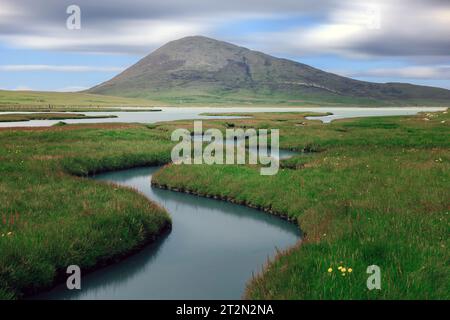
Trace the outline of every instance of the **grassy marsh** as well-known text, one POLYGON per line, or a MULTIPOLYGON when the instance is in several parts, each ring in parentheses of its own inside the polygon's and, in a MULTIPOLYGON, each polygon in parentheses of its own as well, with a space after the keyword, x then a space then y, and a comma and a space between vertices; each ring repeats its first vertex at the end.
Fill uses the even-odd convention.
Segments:
MULTIPOLYGON (((251 119, 204 120, 203 128, 280 128, 280 146, 285 149, 318 151, 307 157, 301 155, 282 161, 279 173, 274 176, 260 176, 258 166, 211 165, 167 166, 153 177, 154 181, 161 185, 231 200, 287 216, 297 221, 307 236, 301 245, 280 254, 266 266, 265 271, 250 281, 245 298, 261 299, 449 299, 449 241, 449 116, 447 111, 406 117, 381 117, 341 120, 325 125, 316 120, 304 120, 305 113, 273 113, 257 114, 251 119), (371 264, 380 265, 382 272, 382 291, 368 291, 366 287, 366 267, 371 264), (344 277, 335 269, 341 262, 354 271, 344 277)), ((76 264, 89 269, 124 255, 152 239, 169 225, 170 219, 165 211, 132 190, 81 178, 86 175, 109 170, 166 163, 170 161, 170 132, 177 127, 192 128, 192 120, 147 125, 125 124, 83 124, 44 128, 0 129, 0 218, 0 298, 18 298, 52 285, 68 264, 76 264)))
POLYGON ((283 253, 267 265, 264 272, 250 281, 245 298, 255 299, 448 299, 450 290, 448 279, 449 273, 449 192, 450 164, 449 115, 446 111, 406 117, 380 117, 340 120, 326 125, 313 121, 306 121, 299 114, 255 114, 255 118, 208 122, 212 126, 226 128, 231 122, 233 127, 280 128, 280 144, 282 148, 301 150, 307 149, 321 151, 307 157, 300 155, 282 162, 282 168, 276 176, 261 176, 256 166, 214 165, 170 165, 155 174, 153 180, 156 185, 188 191, 207 196, 214 196, 257 207, 297 220, 306 237, 302 244, 283 253), (366 286, 366 268, 374 263, 382 269, 382 290, 369 291, 366 286), (341 265, 352 268, 353 273, 344 275, 336 268, 341 265))

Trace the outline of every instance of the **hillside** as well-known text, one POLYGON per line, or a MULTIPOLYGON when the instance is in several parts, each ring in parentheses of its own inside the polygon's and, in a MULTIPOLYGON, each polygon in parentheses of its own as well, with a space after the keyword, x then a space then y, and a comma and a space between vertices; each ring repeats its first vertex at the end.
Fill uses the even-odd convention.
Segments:
POLYGON ((256 101, 260 99, 280 99, 286 102, 307 101, 370 103, 382 101, 388 103, 407 100, 411 102, 422 103, 426 101, 444 102, 450 98, 450 91, 444 89, 400 83, 389 83, 383 84, 360 81, 326 72, 301 63, 279 58, 228 43, 200 36, 193 36, 170 42, 150 54, 112 79, 90 89, 90 93, 130 97, 148 98, 176 102, 203 101, 208 102, 222 99, 256 101))

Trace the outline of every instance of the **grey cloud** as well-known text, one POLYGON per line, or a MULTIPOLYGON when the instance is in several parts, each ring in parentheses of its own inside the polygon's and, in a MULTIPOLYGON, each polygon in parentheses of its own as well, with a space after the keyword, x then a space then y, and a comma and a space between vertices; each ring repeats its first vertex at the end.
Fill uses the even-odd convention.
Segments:
MULTIPOLYGON (((330 0, 272 0, 268 1, 252 0, 231 0, 223 1, 201 0, 166 0, 162 1, 132 0, 125 1, 113 0, 94 1, 82 0, 1 0, 7 5, 15 9, 14 15, 2 17, 0 7, 0 39, 15 45, 33 48, 88 52, 144 53, 176 37, 190 35, 194 32, 214 37, 216 29, 238 19, 250 18, 259 15, 275 16, 302 15, 323 17, 323 26, 345 23, 347 15, 353 10, 360 10, 362 1, 355 0, 334 1, 330 0), (82 11, 82 30, 77 33, 70 33, 65 29, 66 11, 67 6, 74 3, 80 6, 82 11), (135 29, 126 27, 134 24, 138 25, 135 29), (156 23, 164 26, 158 29, 156 23)), ((296 30, 286 30, 275 33, 257 34, 246 34, 227 36, 227 40, 236 41, 242 45, 250 45, 262 50, 273 52, 275 47, 279 51, 297 55, 334 53, 344 55, 388 56, 448 56, 450 49, 450 1, 438 0, 400 0, 394 1, 380 0, 375 2, 388 9, 382 13, 380 30, 376 32, 358 33, 344 37, 337 31, 335 36, 340 41, 334 41, 330 35, 321 33, 312 41, 304 34, 315 34, 317 26, 304 26, 296 30), (440 20, 427 15, 442 12, 440 20)))
POLYGON ((337 73, 352 77, 363 77, 386 78, 396 78, 413 79, 436 80, 450 80, 450 66, 445 65, 441 66, 412 66, 397 68, 381 68, 364 70, 354 71, 337 71, 337 73))
POLYGON ((381 37, 368 39, 351 47, 352 51, 371 56, 400 56, 404 57, 407 56, 413 57, 418 56, 448 56, 450 52, 450 39, 446 40, 446 35, 442 33, 442 37, 431 39, 425 39, 420 37, 414 38, 409 38, 393 35, 390 37, 381 37))
POLYGON ((277 48, 278 52, 283 51, 295 55, 335 54, 356 57, 369 57, 396 56, 416 59, 421 56, 434 57, 447 57, 448 62, 450 48, 450 2, 438 1, 408 0, 387 1, 379 0, 379 26, 375 28, 365 25, 364 6, 362 2, 347 2, 342 7, 329 10, 329 19, 319 26, 313 26, 305 28, 295 28, 267 34, 255 34, 247 36, 248 41, 259 44, 261 50, 272 50, 269 48, 277 48))
POLYGON ((118 0, 98 1, 80 0, 76 1, 70 0, 21 0, 20 2, 9 0, 4 0, 17 8, 21 15, 33 21, 57 22, 65 19, 65 9, 73 3, 81 7, 84 17, 90 22, 101 20, 113 22, 117 20, 127 19, 146 19, 177 18, 201 16, 210 16, 216 14, 239 13, 263 13, 268 14, 297 12, 302 13, 310 13, 326 11, 335 6, 335 2, 331 0, 304 1, 298 0, 268 0, 264 1, 256 0, 234 0, 222 1, 200 0, 172 0, 156 1, 134 0, 123 1, 118 0))

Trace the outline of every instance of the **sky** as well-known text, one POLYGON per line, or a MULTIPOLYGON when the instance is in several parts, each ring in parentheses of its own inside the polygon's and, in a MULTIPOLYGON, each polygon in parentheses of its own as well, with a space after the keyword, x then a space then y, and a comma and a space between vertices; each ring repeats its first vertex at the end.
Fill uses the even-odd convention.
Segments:
POLYGON ((402 82, 450 88, 450 0, 229 0, 223 1, 201 0, 96 0, 0 0, 0 89, 18 90, 71 91, 87 89, 110 78, 169 41, 192 35, 202 35, 229 42, 276 56, 302 62, 323 70, 362 80, 377 82, 402 82), (70 8, 75 4, 80 10, 80 17, 70 8))

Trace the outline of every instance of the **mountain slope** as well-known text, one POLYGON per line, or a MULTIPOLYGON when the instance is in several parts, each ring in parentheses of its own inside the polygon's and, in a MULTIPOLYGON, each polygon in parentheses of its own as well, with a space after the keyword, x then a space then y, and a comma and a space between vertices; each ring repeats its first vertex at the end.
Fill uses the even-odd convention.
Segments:
POLYGON ((355 99, 392 100, 409 99, 442 100, 450 99, 450 91, 444 89, 398 83, 379 84, 355 80, 319 70, 304 64, 284 59, 277 58, 228 43, 200 36, 193 36, 170 42, 155 51, 112 79, 90 89, 90 93, 135 97, 173 97, 179 99, 195 96, 212 97, 216 96, 281 97, 288 99, 351 98, 355 99))

